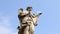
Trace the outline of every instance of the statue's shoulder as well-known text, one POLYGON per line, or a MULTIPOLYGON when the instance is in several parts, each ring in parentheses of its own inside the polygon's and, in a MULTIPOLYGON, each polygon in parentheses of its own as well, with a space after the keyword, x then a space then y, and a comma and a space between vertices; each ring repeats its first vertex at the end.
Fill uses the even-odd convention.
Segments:
POLYGON ((23 11, 24 14, 28 14, 29 12, 25 10, 26 11, 23 11))

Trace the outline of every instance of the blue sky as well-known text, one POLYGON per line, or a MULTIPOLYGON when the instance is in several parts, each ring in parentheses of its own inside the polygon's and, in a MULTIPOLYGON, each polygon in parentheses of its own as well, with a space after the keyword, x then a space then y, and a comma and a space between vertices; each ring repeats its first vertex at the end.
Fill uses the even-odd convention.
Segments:
POLYGON ((33 10, 32 10, 34 14, 35 14, 40 11, 43 13, 39 18, 38 22, 38 26, 35 27, 35 34, 60 34, 60 0, 0 0, 0 34, 17 34, 18 30, 17 31, 17 27, 19 23, 19 21, 17 16, 18 14, 18 10, 19 8, 23 8, 25 10, 27 6, 32 6, 33 8, 33 10))

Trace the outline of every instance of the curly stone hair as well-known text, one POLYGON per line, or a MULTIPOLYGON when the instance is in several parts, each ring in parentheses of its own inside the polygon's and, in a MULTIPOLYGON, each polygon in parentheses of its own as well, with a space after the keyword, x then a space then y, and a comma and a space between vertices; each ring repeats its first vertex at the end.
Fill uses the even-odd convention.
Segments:
POLYGON ((32 8, 33 7, 29 6, 25 9, 27 10, 31 8, 32 10, 32 8))
POLYGON ((23 8, 18 9, 23 11, 23 8))

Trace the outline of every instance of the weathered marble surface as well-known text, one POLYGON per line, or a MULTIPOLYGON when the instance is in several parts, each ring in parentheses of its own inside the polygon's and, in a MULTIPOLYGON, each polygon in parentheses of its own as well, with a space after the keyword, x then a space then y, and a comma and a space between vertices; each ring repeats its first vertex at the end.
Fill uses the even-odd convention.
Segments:
POLYGON ((19 12, 18 17, 20 22, 20 26, 18 28, 19 32, 18 30, 18 34, 34 34, 34 26, 38 25, 37 24, 38 18, 42 13, 38 13, 38 15, 35 15, 31 13, 32 7, 27 7, 27 9, 25 13, 21 7, 19 10, 19 12))

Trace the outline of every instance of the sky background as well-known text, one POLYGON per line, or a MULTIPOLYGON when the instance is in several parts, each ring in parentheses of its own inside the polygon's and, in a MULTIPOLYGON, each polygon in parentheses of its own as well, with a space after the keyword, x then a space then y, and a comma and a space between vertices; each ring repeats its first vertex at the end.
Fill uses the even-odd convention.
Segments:
POLYGON ((35 34, 60 34, 60 0, 0 0, 0 34, 17 34, 18 30, 17 29, 18 24, 19 26, 19 21, 17 16, 18 14, 18 10, 19 8, 23 8, 25 10, 27 6, 32 6, 33 8, 33 10, 32 10, 34 14, 37 14, 40 10, 43 14, 39 17, 38 24, 35 28, 35 34))

